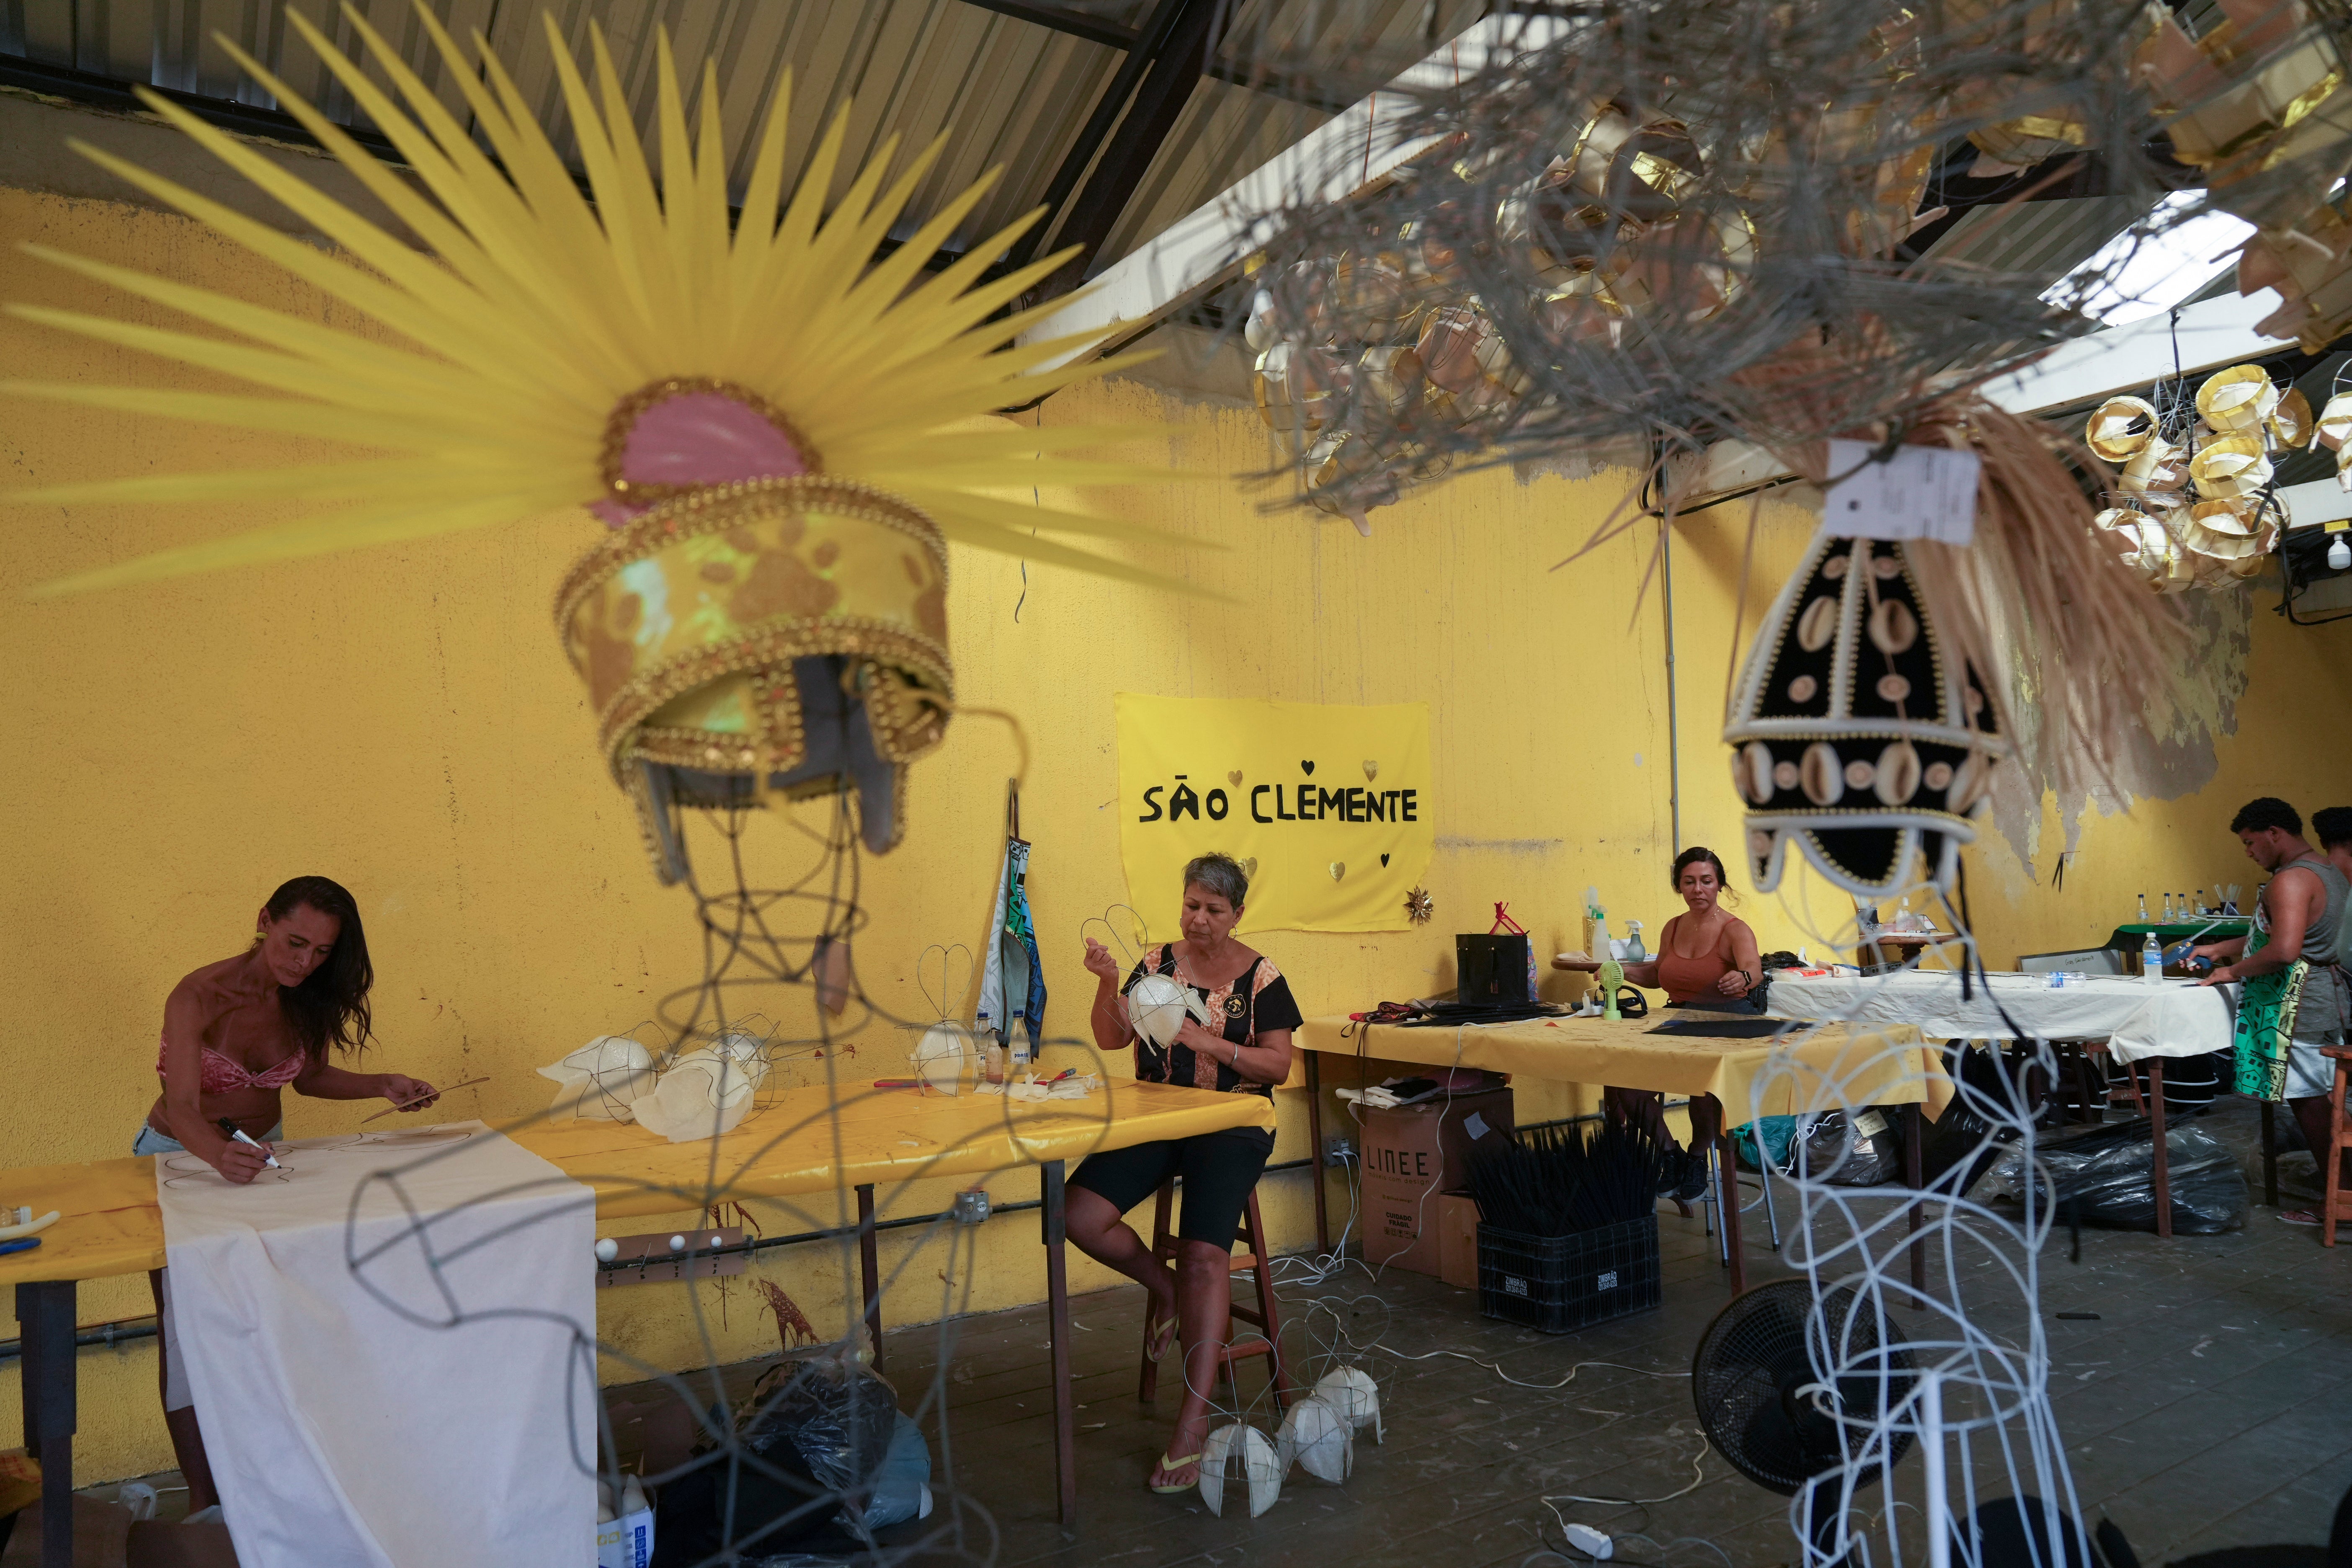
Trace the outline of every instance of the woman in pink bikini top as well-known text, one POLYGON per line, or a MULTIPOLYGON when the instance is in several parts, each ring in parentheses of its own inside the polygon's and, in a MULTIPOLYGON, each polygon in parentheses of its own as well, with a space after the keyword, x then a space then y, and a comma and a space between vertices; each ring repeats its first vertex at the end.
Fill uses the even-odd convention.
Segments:
POLYGON ((243 954, 207 965, 184 977, 168 997, 156 1068, 163 1084, 133 1151, 143 1153, 187 1151, 206 1161, 232 1184, 248 1184, 258 1173, 282 1122, 280 1091, 288 1087, 314 1099, 384 1099, 408 1110, 433 1103, 432 1086, 405 1075, 356 1073, 329 1061, 329 1048, 362 1047, 370 1037, 369 991, 373 978, 361 921, 352 894, 328 878, 303 876, 278 887, 257 916, 256 942, 243 954), (260 1145, 235 1142, 220 1130, 224 1118, 260 1145))
MULTIPOLYGON (((249 1184, 262 1172, 282 1124, 281 1089, 330 1100, 385 1099, 404 1110, 420 1110, 436 1099, 432 1085, 404 1075, 357 1073, 330 1062, 329 1049, 362 1047, 372 1036, 369 997, 373 974, 355 900, 344 888, 325 877, 301 877, 279 886, 257 915, 256 942, 246 952, 185 975, 168 996, 157 1066, 163 1088, 133 1146, 134 1155, 195 1153, 233 1184, 249 1184), (255 1142, 237 1142, 223 1133, 224 1121, 255 1142)), ((165 1269, 150 1274, 158 1315, 165 1423, 185 1481, 190 1512, 200 1513, 218 1500, 179 1343, 165 1269)))

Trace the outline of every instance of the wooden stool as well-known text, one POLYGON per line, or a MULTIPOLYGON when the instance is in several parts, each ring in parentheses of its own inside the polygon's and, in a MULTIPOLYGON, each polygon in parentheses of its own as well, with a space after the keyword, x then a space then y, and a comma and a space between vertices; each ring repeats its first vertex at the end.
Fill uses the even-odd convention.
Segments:
MULTIPOLYGON (((1280 1346, 1278 1306, 1271 1278, 1271 1254, 1266 1243, 1255 1188, 1244 1205, 1243 1240, 1248 1250, 1231 1258, 1230 1273, 1254 1272, 1258 1303, 1253 1310, 1237 1301, 1231 1308, 1231 1319, 1254 1327, 1263 1338, 1237 1347, 1230 1339, 1219 1350, 1220 1378, 1231 1384, 1234 1362, 1260 1354, 1268 1358, 1278 1409, 1286 1407, 1295 1396, 1280 1346)), ((1166 1264, 1175 1261, 1178 1242, 1170 1226, 1175 1187, 1172 1180, 1162 1184, 1158 1192, 1152 1248, 1154 1258, 1166 1264)), ((1150 1354, 1151 1325, 1147 1312, 1139 1386, 1139 1398, 1149 1404, 1155 1396, 1160 1365, 1150 1354)), ((1174 1349, 1181 1363, 1181 1342, 1174 1349)))
POLYGON ((2346 1103, 2347 1080, 2352 1078, 2352 1047, 2322 1047, 2321 1053, 2335 1062, 2335 1076, 2329 1098, 2330 1136, 2325 1160, 2322 1210, 2323 1246, 2333 1247, 2336 1244, 2336 1231, 2339 1218, 2352 1219, 2352 1195, 2341 1192, 2342 1152, 2352 1137, 2347 1137, 2352 1122, 2347 1117, 2346 1103))

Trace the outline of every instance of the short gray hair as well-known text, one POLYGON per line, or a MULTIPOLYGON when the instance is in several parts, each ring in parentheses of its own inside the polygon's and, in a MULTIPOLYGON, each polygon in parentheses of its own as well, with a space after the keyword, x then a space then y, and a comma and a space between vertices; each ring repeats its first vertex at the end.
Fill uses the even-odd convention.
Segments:
POLYGON ((1209 853, 1192 859, 1183 869, 1184 887, 1198 885, 1221 897, 1237 910, 1244 906, 1249 884, 1248 875, 1234 858, 1221 853, 1209 853))

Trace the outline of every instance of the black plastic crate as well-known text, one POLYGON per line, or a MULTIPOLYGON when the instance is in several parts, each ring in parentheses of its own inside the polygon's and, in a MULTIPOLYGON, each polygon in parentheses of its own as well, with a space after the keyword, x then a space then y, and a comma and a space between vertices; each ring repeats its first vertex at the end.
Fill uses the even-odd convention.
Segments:
POLYGON ((1479 1302, 1484 1316, 1529 1326, 1546 1333, 1563 1333, 1657 1308, 1662 1304, 1662 1279, 1656 1215, 1648 1215, 1616 1225, 1563 1237, 1539 1238, 1481 1223, 1477 1230, 1479 1302))

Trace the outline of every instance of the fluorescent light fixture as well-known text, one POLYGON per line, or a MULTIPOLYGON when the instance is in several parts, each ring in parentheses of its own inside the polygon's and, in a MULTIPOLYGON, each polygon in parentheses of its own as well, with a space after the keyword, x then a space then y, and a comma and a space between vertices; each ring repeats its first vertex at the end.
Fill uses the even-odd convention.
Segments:
MULTIPOLYGON (((2090 285, 2079 306, 2084 313, 2111 327, 2164 313, 2195 295, 2232 266, 2238 250, 2255 226, 2227 212, 2216 210, 2172 222, 2155 234, 2142 233, 2137 224, 2117 235, 2091 258, 2044 293, 2043 300, 2062 304, 2090 285)), ((2150 216, 2158 224, 2203 200, 2203 192, 2184 190, 2166 196, 2150 216)))

